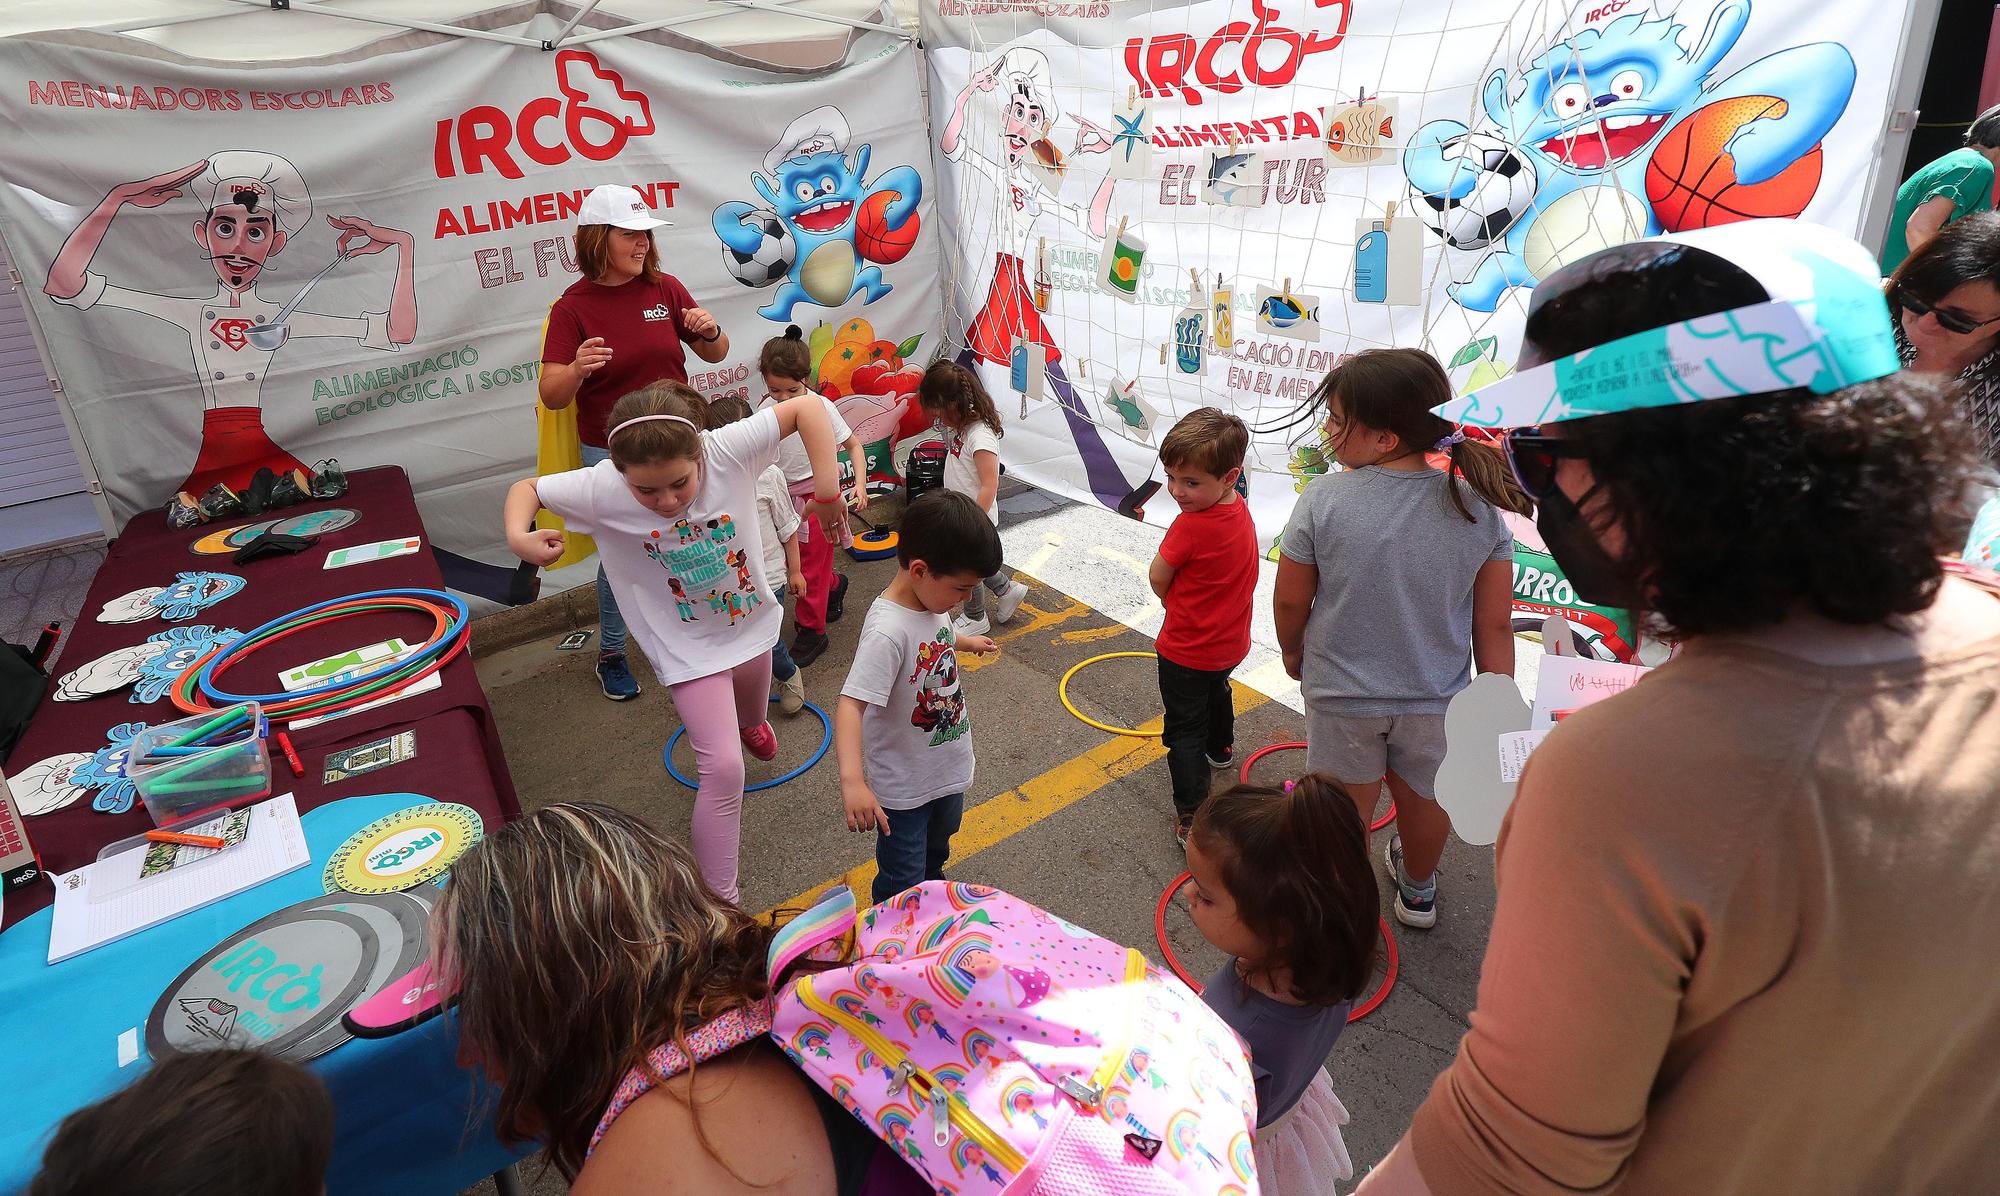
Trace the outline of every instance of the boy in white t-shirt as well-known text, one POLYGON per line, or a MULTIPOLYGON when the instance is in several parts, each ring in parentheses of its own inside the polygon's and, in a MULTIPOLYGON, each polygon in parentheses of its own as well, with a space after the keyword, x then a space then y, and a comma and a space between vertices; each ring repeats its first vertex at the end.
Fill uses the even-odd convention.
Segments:
POLYGON ((974 771, 973 747, 956 657, 959 648, 981 655, 1000 650, 989 637, 956 635, 949 612, 1001 566, 1002 552, 997 530, 972 499, 952 491, 936 491, 911 504, 899 522, 898 575, 869 609, 836 715, 836 743, 846 818, 850 831, 877 829, 877 873, 871 899, 877 904, 925 880, 941 878, 974 771))
MULTIPOLYGON (((763 573, 771 587, 775 603, 782 608, 788 595, 803 599, 806 592, 799 537, 802 522, 793 505, 783 464, 767 467, 756 482, 756 502, 761 538, 763 573)), ((772 652, 773 693, 778 696, 780 711, 788 716, 799 713, 806 701, 802 675, 781 635, 772 652)), ((712 429, 751 418, 753 411, 746 399, 727 396, 713 400, 708 407, 707 426, 712 429)))

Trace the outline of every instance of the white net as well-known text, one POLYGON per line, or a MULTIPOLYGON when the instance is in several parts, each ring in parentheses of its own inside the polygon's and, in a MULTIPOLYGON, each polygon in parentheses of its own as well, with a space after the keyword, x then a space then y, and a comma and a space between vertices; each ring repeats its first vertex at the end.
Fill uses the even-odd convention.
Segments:
POLYGON ((954 354, 977 365, 1007 418, 1009 468, 1072 495, 1128 506, 1156 472, 1156 441, 1179 415, 1212 404, 1252 426, 1250 499, 1264 538, 1275 536, 1305 478, 1323 468, 1309 394, 1340 355, 1378 346, 1421 346, 1447 364, 1460 390, 1499 376, 1515 356, 1530 287, 1539 278, 1604 246, 1659 232, 1757 215, 1800 215, 1851 230, 1859 220, 1859 195, 1818 184, 1840 153, 1864 171, 1873 128, 1828 136, 1855 92, 1854 60, 1837 44, 1786 32, 1781 4, 1748 4, 1524 1, 1507 8, 1444 0, 1362 5, 1351 0, 972 4, 951 0, 923 11, 946 247, 947 326, 954 354), (1211 300, 1228 289, 1234 338, 1219 337, 1211 300), (1048 354, 1047 370, 1007 368, 1022 344, 1048 354), (1119 258, 1139 259, 1120 296, 1103 279, 1119 258))

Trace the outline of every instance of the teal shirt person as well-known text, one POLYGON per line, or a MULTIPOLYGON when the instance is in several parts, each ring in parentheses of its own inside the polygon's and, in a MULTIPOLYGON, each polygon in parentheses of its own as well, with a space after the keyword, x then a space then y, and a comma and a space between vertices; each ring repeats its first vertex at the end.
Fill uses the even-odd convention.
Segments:
MULTIPOLYGON (((1999 148, 1970 143, 1925 165, 1899 187, 1880 262, 1884 275, 1892 273, 1913 250, 1912 239, 1920 243, 1942 227, 1974 211, 1992 208, 1995 173, 1993 158, 2000 155, 1999 148)), ((1973 126, 1976 131, 1988 122, 1984 116, 1973 126)))

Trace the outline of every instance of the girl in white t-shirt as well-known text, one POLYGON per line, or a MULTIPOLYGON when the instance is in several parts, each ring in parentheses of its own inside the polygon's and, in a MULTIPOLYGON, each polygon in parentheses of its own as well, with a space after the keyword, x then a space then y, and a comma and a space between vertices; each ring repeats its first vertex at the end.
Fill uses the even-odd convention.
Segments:
POLYGON ((576 533, 593 535, 607 576, 635 639, 676 704, 698 761, 700 776, 692 822, 692 846, 704 878, 720 896, 737 899, 737 861, 744 769, 739 743, 763 761, 776 757, 776 738, 766 718, 771 681, 770 655, 783 620, 764 570, 757 509, 757 480, 777 460, 780 439, 798 432, 813 467, 815 512, 824 524, 844 523, 832 426, 817 398, 791 399, 714 432, 702 430, 707 406, 700 394, 677 382, 660 382, 619 399, 607 422, 609 459, 589 468, 522 480, 510 488, 503 511, 509 547, 526 562, 546 567, 563 553, 564 533, 532 526, 539 507, 562 516, 576 533))
MULTIPOLYGON (((926 370, 917 393, 921 410, 945 431, 946 458, 944 476, 945 488, 971 497, 997 527, 997 489, 1000 469, 998 449, 1003 432, 996 408, 974 372, 954 361, 937 361, 926 370)), ((1029 590, 1024 584, 1011 581, 1003 570, 986 579, 966 600, 963 614, 953 623, 956 636, 988 635, 993 621, 1004 623, 1011 621, 1029 590), (986 590, 996 596, 993 620, 986 613, 986 590)))

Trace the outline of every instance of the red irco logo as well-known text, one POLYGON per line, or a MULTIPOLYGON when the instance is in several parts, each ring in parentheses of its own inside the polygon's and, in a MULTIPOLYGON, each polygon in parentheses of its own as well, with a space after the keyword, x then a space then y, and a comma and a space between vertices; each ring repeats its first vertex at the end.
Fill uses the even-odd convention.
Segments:
POLYGON ((1631 0, 1612 0, 1612 2, 1591 10, 1586 14, 1582 23, 1588 25, 1596 22, 1601 19, 1618 13, 1628 6, 1631 0))
POLYGON ((218 318, 210 326, 211 333, 224 345, 234 351, 240 351, 248 343, 244 332, 254 324, 252 320, 241 318, 218 318))
POLYGON ((1248 87, 1269 88, 1288 85, 1294 81, 1307 57, 1336 48, 1344 39, 1351 16, 1351 0, 1310 0, 1315 9, 1339 9, 1338 27, 1329 36, 1318 32, 1304 33, 1277 25, 1278 13, 1268 0, 1251 0, 1255 22, 1233 21, 1202 40, 1185 33, 1127 40, 1124 55, 1125 68, 1143 96, 1167 96, 1178 90, 1187 104, 1198 105, 1204 101, 1197 88, 1229 95, 1248 87))
POLYGON ((577 156, 601 163, 615 158, 632 138, 650 135, 656 130, 647 95, 627 86, 617 71, 601 66, 591 52, 566 48, 554 56, 559 95, 537 97, 512 116, 499 107, 481 104, 436 124, 433 162, 438 179, 484 173, 489 166, 507 179, 526 177, 515 151, 541 166, 558 166, 577 156))

